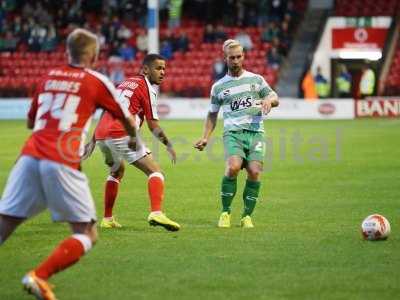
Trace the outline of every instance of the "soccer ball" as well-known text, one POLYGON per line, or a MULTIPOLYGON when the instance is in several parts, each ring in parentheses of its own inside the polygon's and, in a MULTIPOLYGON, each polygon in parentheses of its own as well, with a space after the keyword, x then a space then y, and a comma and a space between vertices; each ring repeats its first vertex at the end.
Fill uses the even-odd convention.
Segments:
POLYGON ((383 240, 387 239, 391 231, 390 224, 387 219, 383 216, 378 214, 374 214, 365 218, 361 225, 362 233, 364 239, 369 240, 383 240))

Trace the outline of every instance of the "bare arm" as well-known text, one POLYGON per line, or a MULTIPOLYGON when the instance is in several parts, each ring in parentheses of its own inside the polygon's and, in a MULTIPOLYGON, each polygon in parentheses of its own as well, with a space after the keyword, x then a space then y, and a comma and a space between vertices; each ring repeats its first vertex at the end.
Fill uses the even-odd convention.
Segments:
POLYGON ((120 120, 129 136, 133 139, 136 139, 136 120, 134 115, 130 115, 129 117, 125 118, 124 118, 120 120))
POLYGON ((27 128, 29 129, 33 129, 34 127, 34 123, 35 121, 29 118, 27 120, 27 128))
POLYGON ((279 106, 279 102, 278 95, 274 92, 272 92, 261 101, 261 105, 263 114, 268 114, 273 107, 275 107, 279 106))
POLYGON ((147 124, 149 129, 158 140, 163 144, 168 147, 170 144, 169 140, 162 128, 160 127, 159 122, 158 120, 147 120, 147 124))
POLYGON ((271 101, 272 107, 278 107, 279 105, 279 100, 278 95, 274 92, 273 92, 267 96, 266 99, 267 100, 271 101))
MULTIPOLYGON (((89 158, 93 152, 95 148, 96 144, 95 133, 98 125, 97 125, 93 132, 93 133, 89 141, 85 144, 84 148, 84 152, 82 156, 81 157, 82 160, 85 160, 89 158)), ((103 116, 105 112, 106 111, 103 111, 99 119, 99 123, 103 116)))
POLYGON ((194 146, 194 147, 200 151, 202 151, 206 146, 210 137, 216 126, 217 122, 218 112, 209 112, 208 114, 204 125, 203 136, 199 141, 198 140, 194 146))
POLYGON ((167 150, 170 155, 171 159, 173 163, 176 163, 176 153, 174 149, 167 136, 159 124, 158 120, 147 119, 147 124, 149 129, 152 133, 161 143, 165 145, 167 150))

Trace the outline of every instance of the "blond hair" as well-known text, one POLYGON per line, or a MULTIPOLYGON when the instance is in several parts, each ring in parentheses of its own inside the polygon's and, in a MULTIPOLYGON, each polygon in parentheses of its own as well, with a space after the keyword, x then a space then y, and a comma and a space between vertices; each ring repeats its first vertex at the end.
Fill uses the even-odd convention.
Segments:
POLYGON ((243 50, 243 48, 239 41, 233 39, 230 39, 226 40, 223 44, 222 49, 225 54, 227 50, 232 48, 239 47, 243 50))
POLYGON ((73 63, 77 63, 81 62, 81 61, 84 56, 87 56, 98 55, 99 49, 99 44, 97 36, 86 29, 79 28, 74 30, 68 35, 66 43, 68 52, 70 59, 73 63))

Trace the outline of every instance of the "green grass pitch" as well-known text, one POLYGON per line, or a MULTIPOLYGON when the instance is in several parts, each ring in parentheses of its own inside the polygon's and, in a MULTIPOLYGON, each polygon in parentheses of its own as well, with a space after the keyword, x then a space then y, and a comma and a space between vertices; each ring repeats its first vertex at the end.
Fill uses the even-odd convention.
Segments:
MULTIPOLYGON (((144 175, 134 168, 127 168, 115 209, 115 214, 124 227, 120 230, 99 230, 99 241, 95 248, 75 266, 51 278, 56 287, 55 291, 60 300, 111 299, 360 299, 400 299, 400 120, 319 121, 267 121, 268 153, 260 200, 254 214, 255 230, 243 230, 238 226, 243 205, 241 197, 245 176, 241 173, 238 192, 233 204, 233 227, 226 230, 217 229, 216 224, 220 211, 219 194, 220 182, 224 167, 221 142, 217 138, 208 152, 198 153, 191 146, 201 134, 203 121, 161 121, 166 133, 174 139, 180 160, 173 167, 161 145, 155 151, 166 175, 165 212, 183 226, 181 232, 173 233, 147 225, 148 206, 146 180, 144 175), (370 242, 361 240, 360 225, 363 218, 372 213, 381 213, 389 219, 393 230, 389 239, 383 242, 370 242)), ((0 300, 32 299, 21 290, 20 280, 24 273, 38 264, 69 232, 65 224, 52 224, 47 212, 22 225, 0 249, 0 300)), ((1 121, 0 126, 0 192, 4 189, 6 179, 23 143, 29 132, 22 121, 1 121)), ((103 182, 107 173, 98 149, 84 165, 97 206, 99 217, 102 211, 103 182)), ((221 121, 214 136, 221 136, 221 121)), ((149 140, 148 147, 154 148, 153 142, 149 140)))

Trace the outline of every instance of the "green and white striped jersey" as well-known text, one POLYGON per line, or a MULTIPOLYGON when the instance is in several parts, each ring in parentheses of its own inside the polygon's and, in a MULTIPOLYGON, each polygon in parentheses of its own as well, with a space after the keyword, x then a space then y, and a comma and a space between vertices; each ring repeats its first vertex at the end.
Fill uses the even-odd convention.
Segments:
POLYGON ((222 106, 224 124, 224 132, 243 130, 248 130, 258 132, 264 132, 264 127, 260 102, 273 91, 262 76, 245 70, 242 75, 238 77, 233 77, 227 74, 222 78, 213 84, 211 91, 211 99, 210 112, 218 112, 222 106))

